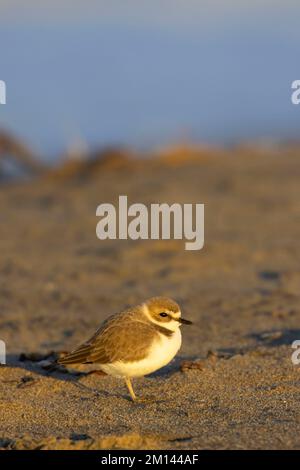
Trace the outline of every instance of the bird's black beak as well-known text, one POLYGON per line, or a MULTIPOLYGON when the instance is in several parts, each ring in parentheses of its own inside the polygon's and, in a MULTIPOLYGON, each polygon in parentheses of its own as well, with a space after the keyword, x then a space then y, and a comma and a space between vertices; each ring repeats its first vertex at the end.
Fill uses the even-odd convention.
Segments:
POLYGON ((189 325, 193 324, 192 322, 181 317, 179 317, 178 320, 181 324, 189 325))

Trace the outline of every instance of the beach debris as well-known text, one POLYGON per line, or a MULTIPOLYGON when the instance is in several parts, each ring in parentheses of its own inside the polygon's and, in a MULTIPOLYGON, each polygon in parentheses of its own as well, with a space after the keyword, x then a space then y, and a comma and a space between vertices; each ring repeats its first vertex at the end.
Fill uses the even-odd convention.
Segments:
POLYGON ((201 359, 185 360, 181 362, 180 366, 180 370, 183 372, 190 369, 198 370, 202 371, 208 368, 213 368, 218 360, 226 360, 230 359, 235 356, 245 354, 245 350, 241 349, 231 349, 229 350, 218 350, 216 351, 208 350, 206 357, 207 358, 201 359))
POLYGON ((1 381, 2 383, 9 384, 16 384, 16 388, 24 388, 32 385, 38 381, 38 379, 36 379, 32 376, 30 375, 26 375, 22 377, 21 378, 21 379, 2 380, 1 381))
POLYGON ((66 373, 70 373, 66 368, 56 363, 57 359, 67 353, 65 352, 50 351, 46 353, 35 352, 21 353, 19 357, 19 361, 24 362, 31 362, 36 363, 36 365, 49 372, 53 372, 56 371, 66 373))
POLYGON ((271 331, 269 332, 265 332, 260 335, 260 339, 264 341, 273 341, 278 339, 282 337, 283 336, 283 332, 281 331, 271 331))
POLYGON ((49 360, 42 360, 37 363, 38 366, 45 370, 50 370, 54 368, 56 368, 56 364, 49 360))
POLYGON ((14 136, 3 130, 0 130, 0 158, 1 168, 2 170, 4 160, 9 160, 14 162, 19 167, 26 172, 32 174, 38 174, 42 173, 46 169, 40 158, 21 141, 14 136))
POLYGON ((181 362, 180 367, 180 371, 183 372, 187 370, 191 370, 191 369, 195 370, 199 370, 201 371, 205 369, 205 360, 198 359, 200 360, 186 360, 181 362))
POLYGON ((53 351, 51 351, 47 353, 32 352, 26 353, 21 353, 19 357, 19 361, 24 362, 28 361, 33 362, 39 362, 55 355, 57 355, 58 354, 53 351))
POLYGON ((261 271, 258 273, 258 277, 266 281, 278 281, 280 278, 281 273, 276 271, 268 270, 263 270, 265 271, 261 271))
POLYGON ((91 439, 91 437, 87 434, 82 434, 81 432, 81 434, 73 432, 70 436, 70 440, 75 441, 81 441, 89 439, 91 439))
POLYGON ((26 388, 33 385, 34 384, 39 380, 29 375, 24 375, 26 376, 21 377, 21 381, 18 383, 17 388, 26 388))

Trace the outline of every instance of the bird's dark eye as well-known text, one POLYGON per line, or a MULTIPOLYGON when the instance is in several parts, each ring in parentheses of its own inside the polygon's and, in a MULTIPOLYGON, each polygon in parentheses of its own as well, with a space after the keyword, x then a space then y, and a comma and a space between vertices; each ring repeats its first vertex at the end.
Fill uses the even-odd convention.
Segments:
POLYGON ((169 315, 167 313, 163 312, 159 314, 161 317, 166 317, 169 315))

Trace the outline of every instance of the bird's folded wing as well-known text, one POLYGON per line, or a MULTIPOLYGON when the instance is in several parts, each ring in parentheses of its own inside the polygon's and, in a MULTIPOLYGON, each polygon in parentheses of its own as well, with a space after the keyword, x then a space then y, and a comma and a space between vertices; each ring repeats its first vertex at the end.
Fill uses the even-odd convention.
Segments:
POLYGON ((70 353, 63 357, 58 360, 58 363, 63 364, 77 364, 89 362, 88 357, 91 351, 91 345, 87 343, 85 343, 70 353))
POLYGON ((113 320, 107 323, 95 333, 91 339, 69 354, 58 361, 62 364, 89 363, 107 364, 117 361, 121 361, 128 362, 140 360, 145 358, 153 341, 158 334, 151 324, 131 319, 130 321, 121 322, 113 320))

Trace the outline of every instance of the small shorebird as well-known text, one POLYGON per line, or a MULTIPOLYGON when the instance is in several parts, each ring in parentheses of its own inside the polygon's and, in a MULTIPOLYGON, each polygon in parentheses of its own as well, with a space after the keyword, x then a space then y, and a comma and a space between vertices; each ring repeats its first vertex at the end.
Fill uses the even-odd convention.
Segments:
POLYGON ((174 301, 165 297, 154 297, 137 306, 128 309, 109 317, 89 340, 70 353, 57 361, 61 364, 97 363, 102 371, 110 375, 124 378, 132 400, 137 401, 130 378, 149 374, 168 364, 174 357, 181 346, 181 338, 180 325, 185 324, 193 323, 182 318, 179 305, 174 301))

